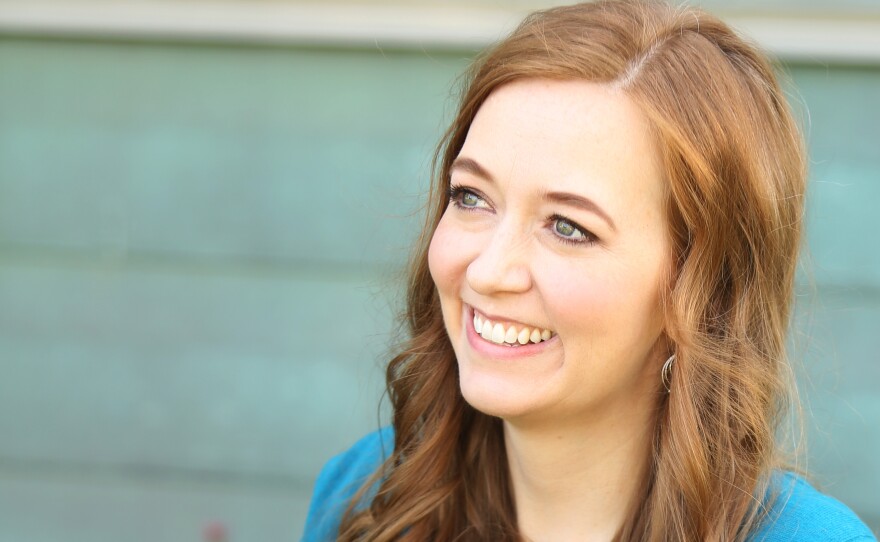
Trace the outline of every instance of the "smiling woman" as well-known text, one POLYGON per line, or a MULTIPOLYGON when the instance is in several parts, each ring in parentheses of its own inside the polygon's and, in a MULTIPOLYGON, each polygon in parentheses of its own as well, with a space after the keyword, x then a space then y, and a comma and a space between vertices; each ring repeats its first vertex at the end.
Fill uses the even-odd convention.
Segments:
POLYGON ((429 267, 438 292, 446 329, 457 360, 462 397, 481 412, 504 418, 511 433, 527 428, 558 434, 574 429, 583 435, 593 432, 583 420, 600 411, 612 413, 618 430, 631 423, 641 433, 653 408, 660 364, 670 355, 663 340, 660 292, 672 265, 664 208, 665 189, 658 152, 641 112, 623 93, 595 83, 578 80, 560 81, 531 78, 507 84, 492 94, 478 111, 451 171, 451 200, 434 233, 429 252, 429 267), (526 332, 540 336, 543 329, 553 336, 528 348, 519 346, 519 335, 526 332), (474 327, 474 320, 482 321, 480 335, 474 327))
POLYGON ((805 171, 802 141, 767 60, 718 20, 698 10, 650 2, 610 0, 537 12, 474 64, 457 115, 441 146, 427 222, 410 270, 407 322, 411 337, 389 364, 386 378, 395 413, 393 427, 374 433, 328 464, 318 481, 304 540, 546 540, 735 541, 748 540, 874 540, 870 532, 852 512, 787 470, 774 437, 790 399, 785 344, 802 223, 805 171))

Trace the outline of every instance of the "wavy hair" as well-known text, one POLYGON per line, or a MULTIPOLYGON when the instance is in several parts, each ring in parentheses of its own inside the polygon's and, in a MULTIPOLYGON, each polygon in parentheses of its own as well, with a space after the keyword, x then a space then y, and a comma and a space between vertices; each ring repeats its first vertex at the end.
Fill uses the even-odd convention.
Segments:
POLYGON ((675 267, 662 300, 666 334, 676 355, 670 393, 660 399, 649 468, 636 503, 615 539, 646 541, 744 540, 764 516, 770 474, 778 462, 776 432, 792 398, 785 347, 801 233, 806 172, 802 138, 768 60, 721 21, 699 10, 646 1, 608 0, 540 11, 528 16, 512 34, 476 59, 466 76, 457 115, 438 147, 426 223, 409 268, 406 322, 409 337, 387 367, 387 386, 394 413, 395 445, 389 459, 355 496, 342 521, 338 540, 403 541, 521 541, 510 482, 501 422, 470 407, 460 393, 456 360, 444 325, 437 291, 429 273, 427 256, 430 239, 446 207, 450 166, 462 147, 475 114, 492 91, 512 81, 527 78, 585 80, 617 87, 641 108, 658 142, 668 188, 667 213, 675 267))

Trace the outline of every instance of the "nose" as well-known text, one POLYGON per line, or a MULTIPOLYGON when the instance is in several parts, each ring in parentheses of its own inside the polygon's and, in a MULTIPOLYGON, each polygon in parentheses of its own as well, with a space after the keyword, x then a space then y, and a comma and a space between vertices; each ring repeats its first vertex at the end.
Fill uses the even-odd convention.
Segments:
POLYGON ((521 233, 504 228, 499 228, 488 237, 484 245, 467 267, 466 278, 469 286, 477 293, 484 295, 504 293, 521 293, 529 290, 532 285, 527 237, 521 233))

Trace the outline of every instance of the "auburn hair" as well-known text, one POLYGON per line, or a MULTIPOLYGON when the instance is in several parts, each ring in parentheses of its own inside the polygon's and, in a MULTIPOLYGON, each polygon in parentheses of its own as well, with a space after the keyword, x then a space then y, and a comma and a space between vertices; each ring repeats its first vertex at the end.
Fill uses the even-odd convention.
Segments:
POLYGON ((339 541, 520 541, 501 422, 470 407, 460 393, 456 360, 443 321, 438 295, 428 269, 428 245, 447 204, 450 166, 461 149, 475 115, 488 96, 502 85, 524 78, 590 81, 616 87, 641 108, 657 141, 668 186, 667 213, 675 267, 662 300, 666 332, 676 356, 668 395, 661 395, 649 466, 636 503, 615 538, 622 541, 743 541, 765 516, 770 474, 778 465, 776 433, 792 395, 785 347, 801 233, 806 171, 802 138, 767 58, 721 21, 697 9, 649 1, 607 0, 539 11, 527 17, 510 35, 477 58, 466 75, 458 113, 438 147, 426 222, 409 267, 405 341, 387 367, 387 389, 393 408, 394 450, 379 471, 358 491, 341 522, 339 541))

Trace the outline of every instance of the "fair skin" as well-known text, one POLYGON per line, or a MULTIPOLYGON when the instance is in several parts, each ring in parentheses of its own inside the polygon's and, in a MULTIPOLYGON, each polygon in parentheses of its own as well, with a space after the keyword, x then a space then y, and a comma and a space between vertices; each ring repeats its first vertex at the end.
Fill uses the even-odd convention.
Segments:
POLYGON ((522 533, 531 541, 610 540, 624 520, 649 460, 654 414, 661 392, 659 370, 669 353, 664 341, 660 292, 671 263, 664 205, 664 183, 658 152, 640 110, 626 95, 608 86, 589 82, 525 79, 497 88, 479 110, 451 173, 452 197, 430 244, 429 266, 439 294, 445 323, 458 363, 462 395, 475 409, 502 418, 518 521, 522 533))

